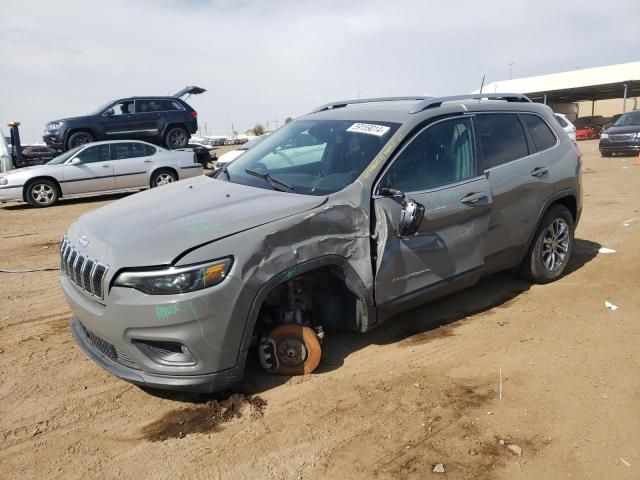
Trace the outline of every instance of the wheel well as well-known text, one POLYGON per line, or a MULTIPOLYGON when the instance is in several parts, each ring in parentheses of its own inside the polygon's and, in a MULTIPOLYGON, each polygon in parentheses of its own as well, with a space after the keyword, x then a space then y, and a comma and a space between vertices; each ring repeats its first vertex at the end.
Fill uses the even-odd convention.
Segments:
POLYGON ((178 127, 183 128, 189 135, 189 131, 187 127, 184 123, 178 122, 173 122, 175 123, 170 123, 165 126, 162 135, 163 139, 171 128, 178 127))
POLYGON ((304 308, 309 311, 312 325, 335 330, 359 330, 362 322, 362 315, 366 315, 366 309, 357 296, 348 288, 345 276, 341 268, 337 266, 330 265, 320 267, 289 278, 285 273, 283 281, 272 287, 266 295, 260 307, 253 334, 259 336, 264 332, 273 328, 277 325, 283 323, 286 312, 291 310, 293 305, 290 284, 300 285, 303 292, 300 296, 296 296, 296 307, 305 304, 304 308))
POLYGON ((98 140, 96 135, 94 131, 92 129, 88 128, 74 128, 69 130, 66 134, 64 142, 64 148, 66 149, 68 145, 67 144, 69 139, 72 135, 76 133, 83 132, 88 133, 93 136, 94 140, 94 141, 98 140))
POLYGON ((150 176, 150 181, 155 175, 161 173, 159 172, 167 171, 173 173, 176 177, 179 181, 179 175, 175 168, 169 167, 160 167, 153 171, 150 176))
POLYGON ((45 179, 51 181, 55 185, 59 198, 62 197, 62 193, 61 188, 58 182, 55 178, 48 176, 39 176, 41 177, 36 177, 28 180, 25 184, 23 190, 23 200, 26 201, 27 196, 27 192, 29 188, 34 182, 45 179))
POLYGON ((577 214, 577 206, 575 197, 571 196, 572 195, 568 195, 558 199, 551 203, 547 209, 548 212, 554 205, 559 204, 565 206, 570 212, 575 223, 577 214))

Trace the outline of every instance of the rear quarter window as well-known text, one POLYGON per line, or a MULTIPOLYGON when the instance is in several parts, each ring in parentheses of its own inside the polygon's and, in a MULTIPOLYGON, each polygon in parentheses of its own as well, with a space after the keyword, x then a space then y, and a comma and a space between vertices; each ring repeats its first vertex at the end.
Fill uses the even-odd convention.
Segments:
POLYGON ((522 114, 522 118, 525 124, 526 125, 538 151, 545 150, 552 147, 556 144, 556 137, 547 124, 541 117, 533 114, 522 114))
POLYGON ((560 116, 558 115, 554 115, 554 117, 561 127, 564 128, 568 126, 567 122, 560 116))

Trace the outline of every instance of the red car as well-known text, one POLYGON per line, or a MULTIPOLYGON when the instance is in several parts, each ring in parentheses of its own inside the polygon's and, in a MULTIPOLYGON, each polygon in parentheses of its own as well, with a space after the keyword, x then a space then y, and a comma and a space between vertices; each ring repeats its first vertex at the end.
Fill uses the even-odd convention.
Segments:
POLYGON ((602 127, 595 125, 591 125, 585 127, 576 129, 576 140, 584 140, 599 139, 602 127))
POLYGON ((606 120, 601 116, 590 116, 588 117, 583 117, 577 118, 574 124, 576 128, 576 140, 584 140, 599 139, 603 124, 606 120))

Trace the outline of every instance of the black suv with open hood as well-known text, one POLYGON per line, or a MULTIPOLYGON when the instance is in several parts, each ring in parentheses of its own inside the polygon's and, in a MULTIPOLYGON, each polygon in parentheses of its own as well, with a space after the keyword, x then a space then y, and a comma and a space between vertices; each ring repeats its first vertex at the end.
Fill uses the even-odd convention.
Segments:
POLYGON ((640 152, 640 111, 632 111, 625 114, 618 118, 613 125, 601 133, 599 145, 600 154, 604 157, 608 157, 615 153, 626 154, 634 154, 640 152))
POLYGON ((143 140, 165 146, 171 149, 186 147, 191 134, 197 131, 197 113, 182 97, 203 93, 207 90, 200 87, 188 86, 171 96, 130 97, 109 102, 89 115, 52 121, 46 124, 43 138, 46 144, 53 148, 65 151, 80 145, 95 141, 117 139, 134 139, 143 140))

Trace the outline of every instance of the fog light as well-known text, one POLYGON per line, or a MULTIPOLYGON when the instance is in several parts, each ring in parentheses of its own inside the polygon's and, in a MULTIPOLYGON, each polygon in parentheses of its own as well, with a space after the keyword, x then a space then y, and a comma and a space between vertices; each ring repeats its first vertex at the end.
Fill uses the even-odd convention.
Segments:
POLYGON ((139 350, 152 360, 157 363, 165 365, 182 366, 191 366, 197 363, 196 359, 187 347, 181 344, 173 342, 168 342, 141 340, 133 340, 133 344, 137 346, 139 350))

